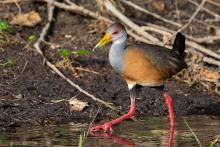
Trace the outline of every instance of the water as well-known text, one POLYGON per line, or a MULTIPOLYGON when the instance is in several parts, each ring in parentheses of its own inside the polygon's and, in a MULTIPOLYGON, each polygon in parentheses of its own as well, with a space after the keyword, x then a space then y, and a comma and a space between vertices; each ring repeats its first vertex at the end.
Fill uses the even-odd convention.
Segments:
MULTIPOLYGON (((169 139, 170 133, 169 122, 168 118, 164 117, 146 117, 142 118, 138 118, 138 121, 134 121, 128 120, 118 125, 113 127, 114 131, 113 135, 107 134, 97 134, 89 135, 84 146, 89 147, 116 147, 120 146, 151 147, 164 147, 168 146, 169 139)), ((53 125, 41 127, 22 127, 13 129, 7 132, 2 132, 0 135, 0 146, 77 146, 79 139, 80 133, 86 130, 87 125, 70 123, 71 124, 57 126, 53 125)), ((190 126, 194 131, 204 146, 209 146, 211 141, 218 137, 220 138, 220 117, 200 116, 192 116, 188 117, 185 117, 190 126)), ((178 147, 197 147, 198 145, 193 136, 189 130, 184 122, 182 117, 178 117, 176 120, 176 127, 173 134, 173 146, 178 147)), ((215 147, 220 147, 220 141, 218 141, 215 147)))

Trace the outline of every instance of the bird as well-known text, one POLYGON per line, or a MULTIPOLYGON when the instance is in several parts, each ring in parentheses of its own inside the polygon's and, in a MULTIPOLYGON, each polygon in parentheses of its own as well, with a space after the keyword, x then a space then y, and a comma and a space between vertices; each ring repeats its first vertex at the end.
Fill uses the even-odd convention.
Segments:
POLYGON ((153 44, 139 43, 128 45, 126 45, 127 36, 128 36, 125 28, 120 22, 115 22, 108 27, 103 38, 101 38, 95 46, 93 50, 97 49, 110 42, 112 43, 109 52, 109 61, 114 70, 120 74, 122 78, 126 81, 130 94, 130 107, 129 111, 125 114, 115 119, 100 125, 91 127, 89 132, 95 132, 103 130, 105 132, 113 132, 112 126, 119 123, 124 120, 131 117, 135 115, 135 99, 137 94, 137 90, 132 90, 139 86, 145 87, 152 87, 160 89, 163 93, 168 110, 169 115, 170 119, 170 126, 173 127, 175 126, 173 103, 172 99, 168 93, 164 85, 168 79, 179 72, 183 69, 188 67, 184 60, 185 52, 185 37, 182 33, 178 32, 176 34, 172 49, 169 49, 165 47, 153 44))

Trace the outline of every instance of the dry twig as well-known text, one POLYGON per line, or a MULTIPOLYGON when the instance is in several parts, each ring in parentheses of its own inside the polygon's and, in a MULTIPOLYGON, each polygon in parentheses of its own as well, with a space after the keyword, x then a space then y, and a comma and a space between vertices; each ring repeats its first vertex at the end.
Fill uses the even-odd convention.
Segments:
POLYGON ((20 2, 31 1, 29 0, 0 0, 0 3, 6 4, 9 3, 15 3, 16 1, 16 3, 20 2))
POLYGON ((22 13, 21 8, 17 1, 15 0, 13 0, 16 5, 18 9, 19 14, 21 14, 22 13))
POLYGON ((89 16, 96 19, 111 23, 112 22, 108 19, 104 17, 100 16, 93 12, 87 9, 82 6, 79 6, 74 3, 71 2, 71 5, 69 5, 59 2, 52 0, 42 0, 44 1, 59 8, 71 11, 80 15, 89 16))
POLYGON ((217 2, 213 0, 208 0, 207 2, 218 7, 220 7, 220 3, 217 2))
MULTIPOLYGON (((206 11, 207 13, 213 15, 215 18, 220 19, 220 15, 219 15, 216 13, 208 9, 203 6, 202 5, 202 10, 206 11)), ((198 3, 192 0, 189 0, 189 2, 198 7, 200 5, 198 3)))
POLYGON ((186 29, 193 20, 195 17, 199 12, 203 6, 205 4, 206 0, 202 0, 202 1, 199 6, 198 6, 196 10, 186 24, 177 31, 178 32, 180 32, 186 29))
MULTIPOLYGON (((164 27, 162 27, 158 25, 150 23, 147 23, 147 26, 142 26, 141 28, 147 31, 151 31, 155 33, 159 33, 158 34, 167 36, 172 37, 169 35, 174 34, 175 34, 175 31, 169 29, 164 27)), ((197 37, 186 34, 184 34, 186 38, 195 42, 200 43, 213 43, 215 41, 220 40, 220 36, 213 36, 197 37)))
POLYGON ((152 16, 167 23, 171 24, 177 27, 181 27, 183 25, 178 23, 177 23, 173 21, 167 19, 155 13, 151 12, 150 11, 139 6, 135 4, 130 1, 124 0, 119 0, 122 2, 134 8, 135 8, 135 9, 147 14, 152 16))
POLYGON ((203 60, 205 62, 213 65, 217 65, 220 69, 220 61, 216 60, 212 58, 204 57, 203 60))
POLYGON ((99 75, 101 75, 101 73, 88 69, 80 67, 75 67, 76 70, 84 71, 87 72, 99 75))
POLYGON ((97 116, 100 111, 101 107, 101 105, 100 105, 97 111, 90 124, 89 125, 88 129, 86 133, 86 137, 84 138, 87 138, 91 128, 97 116))

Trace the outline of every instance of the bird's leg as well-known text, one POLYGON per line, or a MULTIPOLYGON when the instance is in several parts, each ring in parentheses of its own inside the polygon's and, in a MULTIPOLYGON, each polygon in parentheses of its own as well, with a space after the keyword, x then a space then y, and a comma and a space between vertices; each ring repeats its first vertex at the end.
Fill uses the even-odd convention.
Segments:
POLYGON ((170 123, 171 127, 174 127, 175 125, 174 115, 173 106, 172 98, 169 96, 167 92, 165 92, 164 94, 163 92, 164 99, 165 97, 165 102, 167 106, 169 114, 170 119, 170 123))
POLYGON ((128 113, 113 120, 105 123, 104 124, 93 127, 89 130, 92 132, 95 132, 100 130, 104 130, 104 132, 111 132, 113 131, 112 126, 113 125, 114 125, 128 118, 132 117, 135 113, 135 97, 131 95, 130 98, 131 103, 130 105, 130 109, 128 113))

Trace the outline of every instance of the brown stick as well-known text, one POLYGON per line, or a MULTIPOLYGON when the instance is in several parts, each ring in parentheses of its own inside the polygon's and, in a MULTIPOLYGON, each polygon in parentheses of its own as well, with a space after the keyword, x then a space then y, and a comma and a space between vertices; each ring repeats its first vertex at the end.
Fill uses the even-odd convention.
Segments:
POLYGON ((126 4, 136 9, 137 10, 141 11, 142 12, 150 15, 156 18, 165 22, 173 25, 177 27, 181 27, 183 25, 169 20, 155 13, 151 12, 150 11, 139 6, 135 4, 130 1, 124 0, 120 0, 121 2, 126 4))
POLYGON ((207 2, 218 7, 220 7, 220 3, 216 2, 213 0, 208 0, 207 2))
POLYGON ((201 2, 199 6, 198 4, 198 7, 191 17, 185 25, 176 32, 180 32, 186 29, 193 20, 195 17, 199 12, 203 6, 205 4, 206 0, 202 0, 202 2, 201 2))
MULTIPOLYGON (((219 15, 216 13, 202 6, 202 10, 203 10, 215 17, 215 18, 220 19, 220 15, 219 15)), ((198 3, 192 0, 189 0, 189 2, 198 7, 200 5, 198 3)))
POLYGON ((219 68, 220 66, 220 61, 216 60, 212 58, 205 57, 204 56, 203 61, 210 64, 217 65, 219 68))
MULTIPOLYGON (((175 31, 162 27, 159 26, 154 24, 147 23, 148 26, 142 26, 141 28, 145 30, 145 31, 149 31, 154 32, 158 34, 167 36, 171 37, 173 37, 169 35, 174 34, 175 34, 175 31)), ((187 38, 198 43, 213 43, 215 41, 220 40, 220 36, 214 36, 198 37, 200 38, 186 34, 184 34, 186 38, 187 38)))
POLYGON ((20 2, 31 1, 29 0, 2 0, 4 1, 0 1, 0 3, 6 4, 11 3, 15 3, 16 1, 16 3, 20 2))
POLYGON ((108 19, 99 15, 99 16, 95 13, 87 9, 82 6, 79 6, 73 3, 71 4, 73 5, 67 5, 63 3, 52 0, 42 0, 44 1, 59 8, 71 11, 80 15, 89 16, 96 19, 111 23, 112 22, 108 19))

